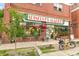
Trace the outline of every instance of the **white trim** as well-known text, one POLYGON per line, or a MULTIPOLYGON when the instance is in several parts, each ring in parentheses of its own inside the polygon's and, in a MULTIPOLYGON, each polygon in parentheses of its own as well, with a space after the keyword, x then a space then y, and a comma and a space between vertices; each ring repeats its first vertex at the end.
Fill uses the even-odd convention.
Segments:
POLYGON ((79 7, 76 8, 70 11, 73 12, 77 10, 79 10, 79 7))
POLYGON ((65 21, 63 25, 65 26, 69 26, 69 22, 67 21, 65 21))
MULTIPOLYGON (((39 3, 39 6, 42 6, 42 3, 39 3)), ((31 3, 35 5, 38 3, 31 3)))
POLYGON ((74 4, 72 3, 64 3, 65 5, 72 6, 74 4))

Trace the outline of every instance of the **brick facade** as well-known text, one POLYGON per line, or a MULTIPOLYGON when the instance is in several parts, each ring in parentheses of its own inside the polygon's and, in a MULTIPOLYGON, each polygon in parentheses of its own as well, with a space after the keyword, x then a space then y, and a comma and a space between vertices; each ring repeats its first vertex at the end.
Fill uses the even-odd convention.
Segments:
POLYGON ((75 38, 79 38, 79 9, 75 9, 79 7, 79 4, 77 3, 73 4, 71 7, 71 11, 72 23, 73 31, 75 38))
POLYGON ((37 14, 45 16, 47 16, 59 18, 63 18, 70 19, 70 15, 69 12, 70 8, 69 10, 70 6, 63 4, 62 3, 63 7, 63 10, 61 12, 59 11, 54 10, 53 6, 54 8, 53 3, 42 3, 42 5, 41 6, 37 5, 34 5, 30 3, 24 3, 26 4, 22 3, 15 3, 13 4, 5 4, 6 8, 5 6, 5 9, 8 8, 14 8, 22 12, 30 13, 37 14), (8 7, 6 6, 8 5, 8 7))
POLYGON ((20 12, 30 13, 44 16, 57 18, 66 19, 69 21, 71 21, 70 12, 70 6, 63 4, 62 3, 63 8, 62 6, 62 11, 56 11, 54 8, 54 4, 52 3, 41 3, 41 6, 32 4, 33 3, 5 3, 4 16, 4 21, 5 25, 9 25, 8 24, 10 20, 10 16, 7 10, 9 9, 7 8, 12 8, 17 11, 20 12))

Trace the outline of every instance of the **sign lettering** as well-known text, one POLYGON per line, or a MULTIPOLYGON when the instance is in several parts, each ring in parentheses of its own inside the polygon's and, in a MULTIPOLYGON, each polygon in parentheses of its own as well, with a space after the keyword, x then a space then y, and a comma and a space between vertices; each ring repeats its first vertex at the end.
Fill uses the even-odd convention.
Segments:
POLYGON ((63 20, 62 19, 52 18, 40 16, 36 15, 28 14, 28 18, 29 20, 40 21, 53 23, 63 24, 63 20))

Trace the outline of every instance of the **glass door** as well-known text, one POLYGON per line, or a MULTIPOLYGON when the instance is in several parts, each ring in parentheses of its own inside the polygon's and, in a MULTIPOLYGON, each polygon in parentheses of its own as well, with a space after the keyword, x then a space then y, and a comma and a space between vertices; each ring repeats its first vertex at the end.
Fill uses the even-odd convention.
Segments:
POLYGON ((51 40, 49 39, 53 39, 54 29, 54 25, 47 25, 46 30, 46 39, 51 40))

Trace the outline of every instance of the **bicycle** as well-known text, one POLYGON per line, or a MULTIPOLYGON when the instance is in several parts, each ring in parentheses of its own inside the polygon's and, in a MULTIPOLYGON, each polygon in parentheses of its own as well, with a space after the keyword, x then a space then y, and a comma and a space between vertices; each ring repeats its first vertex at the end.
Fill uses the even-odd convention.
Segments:
POLYGON ((59 50, 63 50, 67 48, 67 49, 71 49, 76 47, 76 43, 74 41, 70 41, 66 43, 64 41, 63 44, 59 44, 59 50))
POLYGON ((73 41, 69 41, 67 44, 69 48, 75 48, 76 47, 76 43, 73 41))

